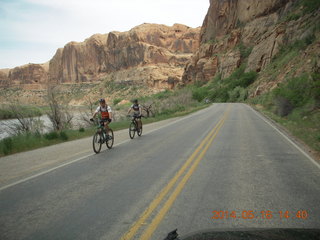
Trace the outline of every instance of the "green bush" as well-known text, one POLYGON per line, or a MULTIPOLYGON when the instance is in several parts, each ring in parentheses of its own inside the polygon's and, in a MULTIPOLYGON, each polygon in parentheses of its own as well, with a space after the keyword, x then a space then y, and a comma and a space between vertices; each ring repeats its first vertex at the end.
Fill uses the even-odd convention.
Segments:
POLYGON ((44 134, 45 139, 50 140, 56 139, 60 137, 59 136, 57 132, 56 131, 52 131, 54 132, 51 132, 44 134))
POLYGON ((1 141, 2 149, 3 154, 6 155, 12 152, 13 146, 13 141, 11 137, 8 137, 6 138, 1 141))
POLYGON ((244 43, 240 43, 238 47, 239 49, 241 58, 245 58, 244 59, 248 57, 249 57, 249 56, 251 53, 253 48, 251 47, 247 47, 242 44, 244 43))
POLYGON ((66 132, 62 131, 59 133, 60 140, 61 139, 65 141, 69 139, 69 138, 66 132))
POLYGON ((222 80, 221 81, 221 77, 216 79, 212 80, 212 82, 207 85, 209 89, 207 94, 210 100, 214 102, 225 102, 232 101, 230 102, 242 101, 246 100, 248 93, 246 89, 245 89, 255 81, 258 75, 257 73, 253 71, 249 72, 245 72, 245 65, 242 65, 234 71, 230 76, 222 80))
POLYGON ((286 83, 283 83, 277 88, 272 92, 275 100, 275 104, 277 108, 276 112, 281 116, 285 116, 291 113, 292 109, 299 108, 305 106, 309 106, 310 111, 318 107, 318 105, 320 98, 320 84, 318 80, 314 79, 313 74, 311 77, 306 74, 301 75, 301 76, 289 79, 286 83))
POLYGON ((320 7, 320 1, 318 0, 301 0, 301 4, 303 7, 303 12, 306 13, 310 13, 319 9, 320 7))
POLYGON ((248 93, 246 89, 242 87, 238 86, 232 90, 228 91, 228 93, 229 99, 227 99, 231 102, 236 102, 243 101, 247 99, 248 93))
POLYGON ((199 102, 203 101, 208 95, 209 94, 209 90, 208 87, 199 87, 201 88, 196 88, 192 90, 192 97, 193 99, 198 101, 199 102))
POLYGON ((239 96, 238 101, 245 101, 248 97, 248 90, 244 88, 239 88, 239 96))
POLYGON ((299 13, 292 13, 288 15, 285 19, 285 21, 293 21, 298 20, 301 16, 301 14, 299 13))
POLYGON ((118 103, 122 101, 123 100, 118 98, 113 100, 113 105, 117 105, 118 103))
POLYGON ((34 137, 39 139, 40 138, 42 137, 41 132, 37 130, 33 133, 33 135, 34 137))
POLYGON ((80 129, 79 127, 79 132, 85 132, 85 130, 82 126, 80 129))
POLYGON ((241 87, 237 87, 232 90, 228 91, 228 96, 229 96, 228 98, 229 102, 236 102, 240 96, 239 89, 241 87))
POLYGON ((275 114, 280 115, 278 116, 284 117, 290 114, 294 108, 291 102, 286 98, 281 96, 277 96, 274 100, 274 103, 276 107, 275 112, 275 114))
POLYGON ((166 98, 171 95, 171 92, 170 91, 166 89, 165 91, 161 92, 158 93, 153 96, 157 99, 162 99, 166 98))
POLYGON ((228 92, 231 90, 226 87, 227 86, 223 86, 215 89, 211 91, 209 95, 209 99, 214 102, 227 102, 229 98, 228 92))
POLYGON ((282 84, 277 88, 274 91, 275 98, 276 97, 281 97, 288 100, 293 107, 298 107, 302 106, 307 103, 310 99, 311 94, 312 84, 309 80, 308 75, 304 75, 302 76, 290 79, 287 83, 283 84, 282 84))
POLYGON ((240 79, 234 80, 233 85, 234 87, 234 85, 239 86, 245 88, 252 84, 254 82, 258 75, 256 72, 252 71, 250 72, 244 73, 238 78, 240 79))

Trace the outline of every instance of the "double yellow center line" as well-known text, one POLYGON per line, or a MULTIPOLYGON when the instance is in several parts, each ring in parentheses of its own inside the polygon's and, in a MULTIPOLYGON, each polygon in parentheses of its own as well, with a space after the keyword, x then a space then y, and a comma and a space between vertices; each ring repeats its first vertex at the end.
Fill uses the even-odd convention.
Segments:
POLYGON ((197 167, 199 163, 209 148, 218 133, 220 129, 223 125, 227 117, 228 109, 213 129, 209 133, 185 163, 176 174, 169 182, 161 191, 156 198, 152 201, 148 207, 139 218, 131 227, 128 232, 124 234, 121 238, 121 240, 129 240, 133 238, 137 232, 145 223, 145 222, 152 213, 159 205, 163 199, 173 187, 186 170, 191 164, 191 166, 187 172, 183 177, 169 197, 158 213, 153 219, 150 225, 146 229, 141 236, 140 240, 146 240, 150 239, 153 233, 182 190, 186 183, 197 167))

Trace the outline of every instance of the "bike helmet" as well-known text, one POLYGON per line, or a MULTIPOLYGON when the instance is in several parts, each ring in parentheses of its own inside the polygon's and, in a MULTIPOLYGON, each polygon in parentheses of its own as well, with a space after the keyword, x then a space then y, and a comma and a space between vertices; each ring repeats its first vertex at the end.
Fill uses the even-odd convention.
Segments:
POLYGON ((99 103, 105 103, 106 102, 105 99, 101 98, 100 100, 99 98, 99 103))

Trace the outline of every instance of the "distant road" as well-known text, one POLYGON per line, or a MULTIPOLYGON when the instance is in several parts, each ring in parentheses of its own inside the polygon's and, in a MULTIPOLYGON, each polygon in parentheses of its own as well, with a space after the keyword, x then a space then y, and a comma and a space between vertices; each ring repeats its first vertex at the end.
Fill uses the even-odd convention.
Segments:
POLYGON ((259 114, 245 104, 215 104, 210 107, 172 122, 153 131, 145 132, 142 137, 126 141, 110 150, 103 151, 99 154, 86 156, 76 161, 24 180, 22 175, 7 187, 2 186, 0 193, 0 239, 116 239, 162 239, 176 227, 181 236, 202 229, 225 228, 278 228, 282 227, 309 228, 320 228, 320 165, 310 158, 259 114))

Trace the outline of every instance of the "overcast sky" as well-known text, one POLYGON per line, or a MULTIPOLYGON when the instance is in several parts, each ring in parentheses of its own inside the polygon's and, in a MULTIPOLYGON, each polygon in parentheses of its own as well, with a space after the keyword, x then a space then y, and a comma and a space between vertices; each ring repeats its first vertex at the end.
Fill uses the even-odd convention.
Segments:
POLYGON ((209 6, 209 0, 0 0, 0 68, 10 68, 28 63, 43 63, 51 59, 55 53, 57 48, 62 47, 67 43, 71 41, 82 41, 87 38, 96 33, 107 33, 111 31, 127 31, 134 27, 143 23, 152 23, 165 24, 171 26, 175 23, 181 23, 193 27, 201 26, 209 6))

